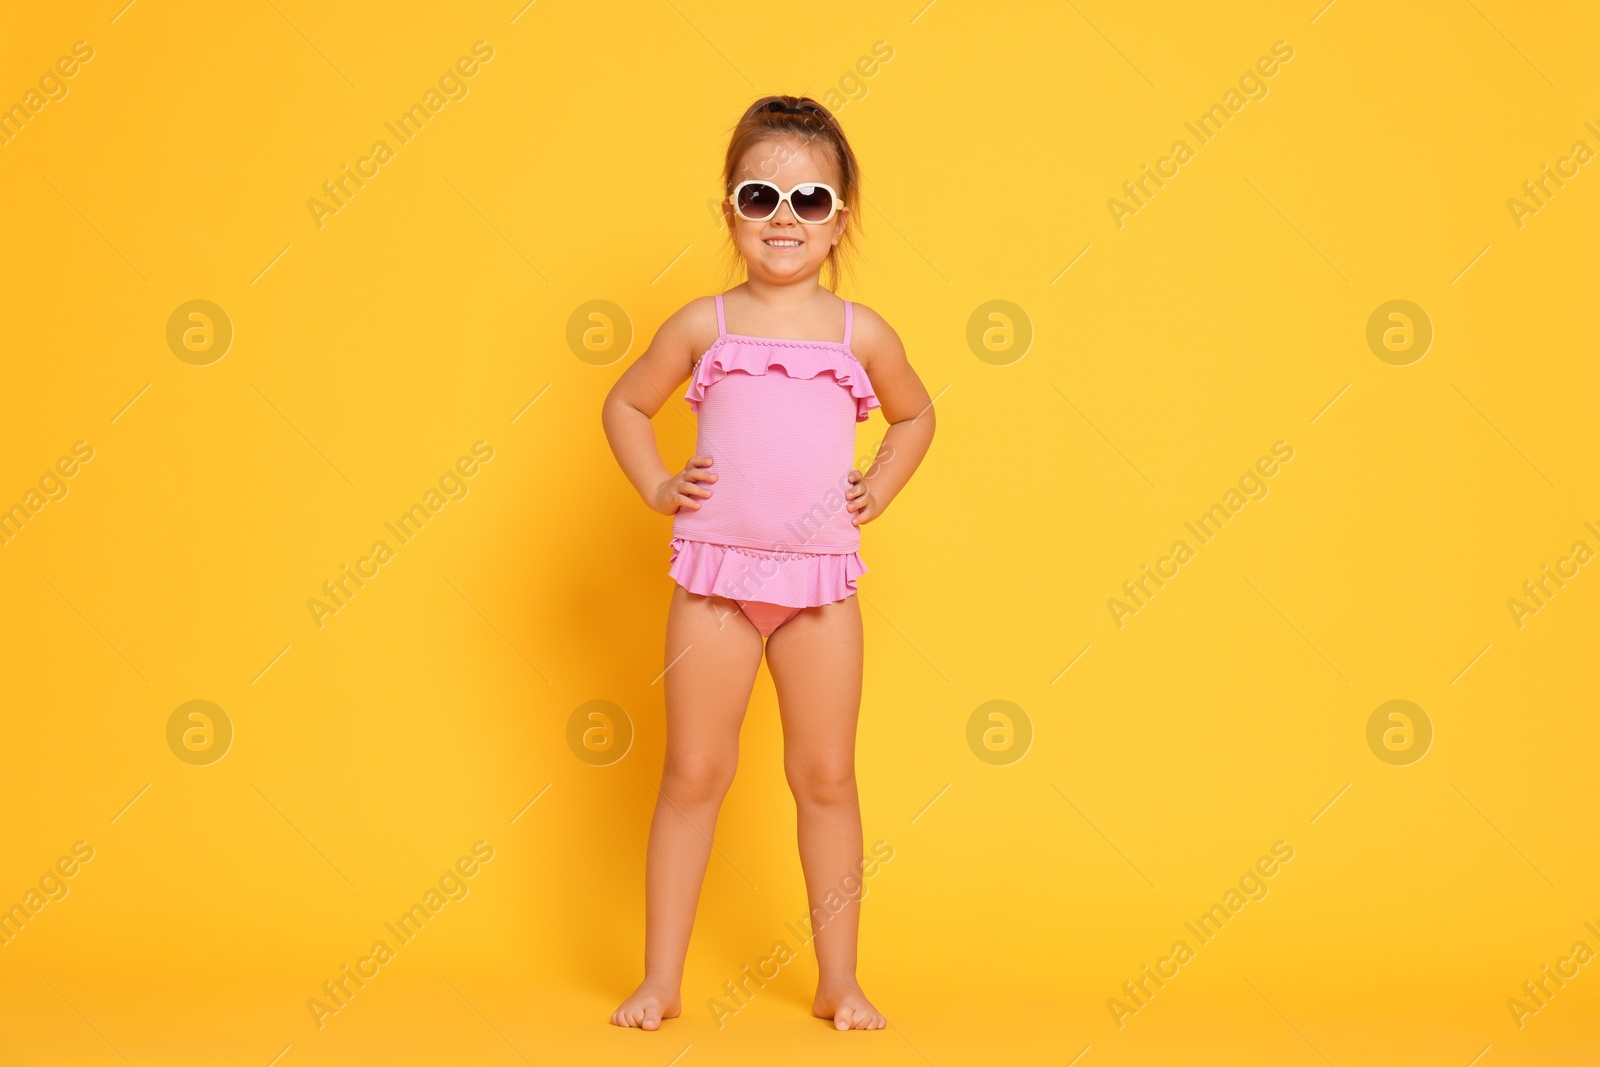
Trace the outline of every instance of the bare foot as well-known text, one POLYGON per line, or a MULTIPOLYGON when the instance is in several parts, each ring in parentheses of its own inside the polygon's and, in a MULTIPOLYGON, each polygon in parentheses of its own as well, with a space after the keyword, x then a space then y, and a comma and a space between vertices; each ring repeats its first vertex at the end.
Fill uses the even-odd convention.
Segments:
POLYGON ((834 982, 820 983, 813 1003, 813 1014, 818 1017, 833 1020, 836 1030, 862 1029, 867 1030, 884 1029, 887 1024, 886 1020, 867 999, 853 978, 834 982))
POLYGON ((649 1031, 656 1030, 663 1019, 675 1018, 679 1016, 681 1008, 678 990, 665 988, 654 984, 647 978, 619 1007, 611 1016, 610 1021, 615 1025, 626 1027, 636 1027, 649 1031))

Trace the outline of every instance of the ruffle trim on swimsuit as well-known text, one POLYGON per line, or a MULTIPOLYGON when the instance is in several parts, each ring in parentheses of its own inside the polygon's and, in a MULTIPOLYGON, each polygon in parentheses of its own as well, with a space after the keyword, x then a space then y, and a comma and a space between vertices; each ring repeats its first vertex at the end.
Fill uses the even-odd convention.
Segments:
POLYGON ((775 553, 675 538, 670 543, 672 553, 668 574, 692 594, 758 601, 799 608, 826 605, 856 594, 856 579, 868 570, 858 553, 826 554, 775 553))
POLYGON ((792 379, 810 379, 824 373, 829 374, 855 398, 857 404, 856 421, 866 421, 870 411, 881 406, 864 368, 842 343, 798 340, 748 339, 725 333, 702 355, 693 372, 684 398, 696 413, 707 388, 733 371, 762 376, 775 366, 792 379))

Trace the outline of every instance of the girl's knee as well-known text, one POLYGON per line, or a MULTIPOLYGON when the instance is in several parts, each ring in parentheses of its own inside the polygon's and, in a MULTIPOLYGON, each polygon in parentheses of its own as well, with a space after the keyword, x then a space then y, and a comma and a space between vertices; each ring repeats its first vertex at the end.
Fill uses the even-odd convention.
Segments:
POLYGON ((662 790, 674 803, 689 803, 720 802, 732 783, 736 769, 736 759, 697 756, 690 758, 669 760, 663 772, 662 790))
POLYGON ((806 760, 786 764, 786 777, 797 803, 818 806, 830 806, 855 803, 857 798, 857 787, 853 763, 849 760, 806 760))

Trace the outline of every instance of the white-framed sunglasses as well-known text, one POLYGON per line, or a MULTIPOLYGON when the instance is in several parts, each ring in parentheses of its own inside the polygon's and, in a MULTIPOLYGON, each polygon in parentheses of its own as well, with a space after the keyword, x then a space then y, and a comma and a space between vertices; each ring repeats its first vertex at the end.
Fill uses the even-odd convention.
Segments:
POLYGON ((746 221, 763 222, 774 217, 781 203, 787 202, 793 215, 798 221, 808 224, 822 224, 832 220, 841 207, 839 194, 830 186, 823 183, 801 183, 786 192, 770 181, 751 179, 738 183, 729 198, 737 215, 746 221))

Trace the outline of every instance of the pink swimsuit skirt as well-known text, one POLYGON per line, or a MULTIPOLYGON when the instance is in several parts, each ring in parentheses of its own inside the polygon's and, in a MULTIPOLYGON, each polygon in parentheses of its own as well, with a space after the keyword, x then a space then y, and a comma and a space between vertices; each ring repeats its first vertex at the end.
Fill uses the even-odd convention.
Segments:
POLYGON ((721 296, 717 296, 719 336, 697 363, 684 398, 697 415, 697 454, 713 456, 711 471, 718 476, 699 509, 680 509, 674 516, 669 575, 691 593, 800 608, 830 604, 856 593, 856 579, 868 570, 859 555, 860 533, 845 507, 849 473, 854 469, 855 425, 879 404, 864 369, 848 348, 854 307, 846 302, 845 342, 759 338, 726 333, 721 296))

